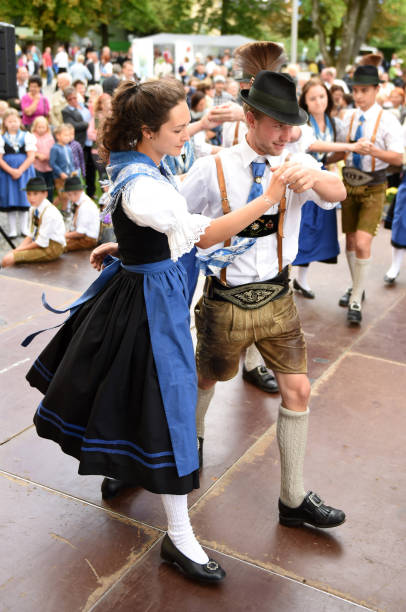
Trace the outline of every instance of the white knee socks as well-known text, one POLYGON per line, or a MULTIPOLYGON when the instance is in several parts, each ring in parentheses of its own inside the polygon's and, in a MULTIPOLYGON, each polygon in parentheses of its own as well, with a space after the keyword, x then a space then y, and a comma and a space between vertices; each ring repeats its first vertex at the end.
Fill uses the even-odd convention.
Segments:
POLYGON ((296 412, 285 408, 281 405, 279 411, 277 426, 277 437, 280 454, 281 464, 281 482, 280 499, 286 505, 293 508, 298 507, 302 502, 305 495, 305 491, 303 483, 303 470, 307 439, 309 408, 304 412, 296 412))
POLYGON ((386 274, 390 278, 396 278, 399 274, 403 259, 405 251, 405 249, 400 249, 392 246, 392 262, 390 267, 386 274))
POLYGON ((362 300, 362 295, 365 288, 365 284, 369 266, 371 261, 371 257, 367 259, 360 259, 355 256, 355 262, 353 280, 353 285, 350 302, 355 302, 360 305, 362 300))
POLYGON ((205 424, 204 422, 206 413, 208 409, 209 405, 214 393, 215 387, 214 385, 211 389, 204 389, 198 388, 198 395, 196 409, 196 424, 197 436, 204 439, 205 428, 205 424))
POLYGON ((264 362, 260 353, 255 344, 251 344, 246 350, 244 362, 245 367, 247 371, 253 370, 253 369, 264 365, 264 362))
POLYGON ((350 251, 346 250, 346 256, 351 276, 352 282, 354 278, 355 264, 355 251, 350 251))
POLYGON ((298 266, 298 272, 297 281, 302 288, 308 291, 311 291, 311 287, 309 285, 307 281, 309 266, 298 266))
POLYGON ((14 211, 7 213, 8 224, 9 228, 9 236, 17 236, 17 213, 14 211))
POLYGON ((26 236, 29 232, 29 225, 28 227, 29 219, 29 214, 28 210, 26 211, 20 211, 19 215, 20 227, 21 233, 26 236))
POLYGON ((193 532, 189 517, 187 505, 187 495, 182 495, 162 494, 161 496, 168 522, 168 534, 174 546, 187 557, 196 563, 203 564, 207 563, 209 559, 197 540, 193 532))

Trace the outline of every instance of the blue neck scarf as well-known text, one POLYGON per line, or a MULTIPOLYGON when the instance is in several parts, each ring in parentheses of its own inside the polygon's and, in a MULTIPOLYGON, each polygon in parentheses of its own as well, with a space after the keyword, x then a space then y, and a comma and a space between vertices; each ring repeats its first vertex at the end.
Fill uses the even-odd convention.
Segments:
POLYGON ((15 136, 16 137, 12 139, 10 134, 6 131, 3 135, 3 139, 10 147, 14 149, 16 153, 18 153, 20 148, 24 144, 25 140, 25 136, 26 132, 19 130, 15 136))
MULTIPOLYGON (((324 116, 326 127, 324 134, 321 132, 318 124, 314 117, 309 113, 309 120, 315 134, 316 140, 320 140, 330 142, 334 142, 334 132, 332 124, 330 119, 326 113, 324 116)), ((315 152, 311 152, 311 155, 317 159, 317 161, 321 162, 325 155, 325 153, 315 152)))
POLYGON ((108 195, 107 205, 103 212, 103 217, 107 214, 112 214, 115 209, 121 195, 125 190, 130 188, 133 181, 138 177, 142 175, 149 176, 155 180, 166 183, 169 181, 176 189, 177 187, 176 182, 164 161, 161 162, 162 168, 166 171, 166 175, 164 176, 151 158, 144 154, 136 151, 126 151, 122 152, 112 152, 110 155, 110 163, 106 170, 110 179, 111 185, 108 195))

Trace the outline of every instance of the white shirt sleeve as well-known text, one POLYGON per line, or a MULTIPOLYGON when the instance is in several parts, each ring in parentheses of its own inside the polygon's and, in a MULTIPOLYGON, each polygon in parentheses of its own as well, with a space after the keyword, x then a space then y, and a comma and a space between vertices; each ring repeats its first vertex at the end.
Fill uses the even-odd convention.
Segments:
POLYGON ((193 136, 193 141, 195 152, 196 159, 197 158, 212 154, 211 153, 212 149, 212 144, 205 142, 206 135, 206 131, 202 130, 198 132, 193 136))
POLYGON ((139 176, 123 193, 122 204, 125 214, 140 227, 149 227, 167 235, 171 255, 171 259, 175 261, 185 253, 189 252, 193 246, 211 223, 211 219, 202 215, 188 213, 185 198, 177 192, 174 187, 146 176, 139 176))
POLYGON ((85 202, 80 205, 77 218, 76 231, 87 236, 91 238, 97 238, 99 234, 100 226, 99 212, 95 204, 85 202))
POLYGON ((34 134, 27 132, 25 135, 25 148, 27 152, 30 151, 37 151, 36 140, 34 134))
POLYGON ((2 136, 0 134, 0 155, 4 155, 4 140, 2 136))

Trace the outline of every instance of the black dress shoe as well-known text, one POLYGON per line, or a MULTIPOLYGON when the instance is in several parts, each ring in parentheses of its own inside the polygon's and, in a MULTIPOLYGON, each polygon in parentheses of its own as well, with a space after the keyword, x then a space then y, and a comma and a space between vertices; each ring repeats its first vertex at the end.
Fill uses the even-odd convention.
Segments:
POLYGON ((114 479, 105 477, 102 483, 101 488, 102 497, 104 500, 113 498, 115 497, 127 488, 133 487, 135 486, 130 484, 122 480, 114 479))
POLYGON ((203 448, 204 438, 200 437, 198 437, 198 452, 199 466, 199 470, 201 470, 203 466, 203 448))
POLYGON ((354 302, 353 302, 349 305, 347 315, 347 320, 349 323, 358 325, 361 323, 362 319, 361 307, 358 303, 354 302))
POLYGON ((279 498, 279 520, 282 525, 290 527, 300 526, 306 523, 319 528, 329 528, 341 525, 345 520, 345 513, 341 510, 326 506, 316 493, 309 491, 306 495, 301 505, 295 509, 284 505, 279 498))
POLYGON ((223 580, 226 575, 226 573, 217 562, 211 559, 205 564, 198 564, 187 557, 176 548, 167 533, 162 542, 160 555, 162 559, 166 561, 177 565, 187 577, 202 582, 213 583, 217 583, 223 580))
MULTIPOLYGON (((348 307, 350 303, 351 294, 352 292, 352 288, 348 288, 344 295, 339 299, 339 306, 346 307, 348 307)), ((363 291, 362 296, 362 302, 364 301, 365 297, 365 291, 363 291)))
POLYGON ((384 282, 387 284, 392 285, 390 284, 395 284, 396 280, 397 277, 399 273, 394 277, 388 276, 386 273, 384 277, 384 282))
POLYGON ((314 299, 315 298, 315 294, 312 290, 307 290, 300 285, 295 278, 293 281, 293 286, 296 291, 302 294, 303 297, 310 299, 314 299))
POLYGON ((272 373, 264 366, 259 366, 251 370, 247 371, 244 364, 242 376, 245 381, 249 382, 257 387, 262 390, 269 393, 275 393, 279 392, 279 388, 276 379, 272 373))

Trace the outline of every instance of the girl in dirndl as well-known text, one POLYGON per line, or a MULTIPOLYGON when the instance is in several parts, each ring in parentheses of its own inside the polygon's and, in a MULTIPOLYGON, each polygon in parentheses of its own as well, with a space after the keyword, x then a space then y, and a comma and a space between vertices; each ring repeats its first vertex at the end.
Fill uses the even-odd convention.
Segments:
POLYGON ((28 235, 28 221, 30 205, 24 190, 29 179, 35 176, 35 171, 33 165, 36 148, 34 136, 22 129, 20 117, 15 109, 10 109, 5 112, 3 120, 2 133, 0 137, 0 211, 6 212, 8 217, 8 234, 10 238, 16 238, 18 234, 28 235), (17 212, 19 212, 19 220, 20 230, 17 229, 17 212))

